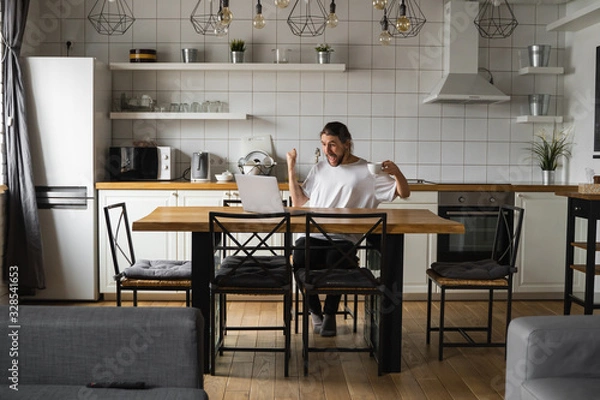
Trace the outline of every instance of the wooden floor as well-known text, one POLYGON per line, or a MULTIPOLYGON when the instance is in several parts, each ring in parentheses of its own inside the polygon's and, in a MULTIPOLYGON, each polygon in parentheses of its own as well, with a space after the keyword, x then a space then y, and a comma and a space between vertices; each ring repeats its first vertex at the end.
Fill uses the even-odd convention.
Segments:
MULTIPOLYGON (((309 377, 302 375, 301 334, 292 334, 293 346, 289 378, 283 377, 283 355, 279 353, 226 353, 217 359, 216 376, 205 375, 205 388, 211 400, 228 399, 305 399, 309 400, 358 399, 436 399, 502 399, 504 392, 505 361, 503 348, 447 348, 443 362, 437 360, 437 333, 433 333, 431 346, 425 345, 426 303, 421 301, 404 301, 402 372, 378 376, 376 362, 365 353, 310 353, 309 377)), ((229 302, 229 323, 253 324, 257 322, 271 325, 281 314, 281 304, 274 302, 229 302)), ((484 302, 471 301, 467 302, 447 302, 446 325, 484 323, 486 306, 484 302)), ((562 301, 513 301, 513 318, 534 315, 562 315, 562 301)), ((253 343, 281 345, 283 338, 281 333, 262 332, 259 337, 255 332, 229 332, 227 339, 228 343, 238 342, 248 345, 253 343)), ((338 316, 338 336, 334 338, 316 338, 322 342, 333 341, 344 343, 361 340, 362 326, 359 323, 359 334, 354 335, 351 330, 351 320, 338 316)), ((502 302, 495 305, 495 340, 502 340, 504 333, 504 308, 502 302)), ((140 306, 185 306, 180 302, 140 302, 140 306)), ((89 306, 113 306, 114 301, 104 301, 89 306)), ((573 306, 573 314, 583 313, 580 307, 573 306)), ((434 317, 438 315, 436 306, 434 317)))

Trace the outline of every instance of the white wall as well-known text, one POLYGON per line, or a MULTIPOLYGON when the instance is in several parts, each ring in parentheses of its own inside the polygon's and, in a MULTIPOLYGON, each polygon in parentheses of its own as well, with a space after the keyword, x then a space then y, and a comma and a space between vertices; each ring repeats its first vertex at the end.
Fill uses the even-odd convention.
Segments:
POLYGON ((575 32, 566 33, 566 49, 565 60, 566 74, 564 79, 566 99, 566 114, 572 117, 575 131, 575 144, 572 158, 569 165, 571 180, 576 183, 585 182, 585 168, 595 169, 596 174, 600 174, 600 161, 592 158, 593 152, 594 120, 596 65, 596 47, 600 45, 600 24, 575 32))
POLYGON ((335 49, 333 61, 347 64, 347 73, 171 72, 114 73, 113 85, 115 96, 126 91, 129 95, 150 94, 163 104, 218 99, 228 103, 231 111, 252 114, 247 121, 192 122, 166 121, 113 121, 113 144, 119 144, 147 138, 176 147, 179 173, 187 166, 192 152, 201 149, 228 160, 232 169, 240 157, 239 138, 245 135, 271 134, 281 177, 285 176, 285 152, 293 147, 299 148, 302 177, 311 166, 322 126, 328 121, 339 120, 347 123, 355 139, 355 152, 365 158, 375 160, 391 159, 397 162, 408 177, 450 182, 540 182, 539 170, 528 157, 524 149, 540 126, 514 123, 516 116, 526 113, 527 95, 534 92, 554 94, 550 113, 563 114, 563 91, 562 76, 519 76, 520 54, 533 42, 554 46, 550 65, 563 66, 564 34, 546 31, 545 25, 557 19, 564 11, 564 5, 514 5, 514 11, 520 24, 509 39, 480 40, 480 66, 491 70, 497 86, 512 97, 512 102, 498 105, 422 105, 421 101, 442 76, 442 33, 443 0, 419 0, 428 21, 417 38, 395 39, 393 46, 381 47, 377 40, 382 12, 373 9, 371 1, 351 0, 336 3, 340 26, 316 38, 300 38, 292 35, 286 23, 290 8, 278 11, 270 0, 262 3, 267 25, 261 32, 251 27, 255 1, 231 0, 230 5, 235 17, 227 38, 196 35, 188 18, 197 0, 131 0, 132 8, 137 20, 124 36, 101 36, 85 18, 95 1, 72 0, 31 2, 30 18, 25 37, 24 55, 66 55, 66 40, 73 41, 72 55, 94 56, 106 61, 127 61, 130 48, 157 48, 160 61, 179 61, 181 47, 198 47, 203 62, 226 62, 228 55, 228 40, 242 37, 247 43, 246 62, 273 62, 272 48, 290 48, 290 62, 315 63, 314 45, 328 41, 335 49))

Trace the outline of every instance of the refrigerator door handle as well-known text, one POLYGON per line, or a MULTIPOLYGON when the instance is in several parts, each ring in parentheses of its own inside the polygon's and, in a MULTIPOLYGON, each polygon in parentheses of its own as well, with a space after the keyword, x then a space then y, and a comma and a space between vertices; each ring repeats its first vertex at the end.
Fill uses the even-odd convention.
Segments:
POLYGON ((87 209, 88 205, 87 188, 84 186, 36 186, 36 197, 38 209, 87 209))

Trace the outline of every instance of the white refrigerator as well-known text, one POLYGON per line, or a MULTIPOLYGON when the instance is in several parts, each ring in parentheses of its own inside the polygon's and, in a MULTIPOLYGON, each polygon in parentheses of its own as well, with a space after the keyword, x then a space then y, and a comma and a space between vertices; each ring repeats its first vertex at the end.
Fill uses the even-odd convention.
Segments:
POLYGON ((109 116, 111 101, 111 75, 107 65, 93 58, 37 57, 22 58, 24 81, 27 98, 26 108, 35 186, 42 238, 46 288, 38 291, 33 298, 42 300, 95 300, 99 299, 97 238, 98 226, 97 196, 95 188, 95 181, 105 180, 105 167, 111 139, 111 128, 109 116))

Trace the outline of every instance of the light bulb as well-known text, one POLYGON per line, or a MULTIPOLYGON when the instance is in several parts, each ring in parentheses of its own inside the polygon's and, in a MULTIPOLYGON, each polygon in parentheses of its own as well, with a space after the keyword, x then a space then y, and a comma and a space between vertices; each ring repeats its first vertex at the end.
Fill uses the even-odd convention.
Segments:
POLYGON ((259 29, 260 29, 264 28, 265 24, 265 20, 263 15, 261 14, 256 14, 256 15, 253 20, 253 24, 254 28, 259 29))
POLYGON ((223 37, 223 36, 227 35, 228 31, 228 27, 220 24, 217 24, 214 30, 215 35, 219 37, 223 37))
POLYGON ((280 8, 286 8, 289 4, 290 0, 275 0, 275 5, 280 8))
POLYGON ((381 32, 379 36, 379 40, 380 44, 384 46, 388 46, 390 43, 392 39, 392 37, 389 31, 385 30, 381 32))
POLYGON ((224 6, 221 11, 218 15, 221 25, 228 26, 231 22, 233 18, 233 14, 230 10, 228 6, 224 6))
POLYGON ((395 27, 400 31, 403 32, 410 30, 411 26, 410 20, 405 16, 404 15, 397 18, 395 27))
POLYGON ((337 16, 335 12, 336 12, 336 9, 335 0, 332 0, 330 6, 330 12, 327 18, 326 22, 326 26, 329 28, 333 28, 337 27, 339 21, 337 16))
POLYGON ((327 27, 332 28, 338 27, 337 26, 339 21, 337 15, 334 13, 330 13, 328 16, 326 23, 327 27))
POLYGON ((378 10, 382 10, 385 8, 387 1, 385 0, 373 0, 373 2, 372 3, 374 8, 378 10))

